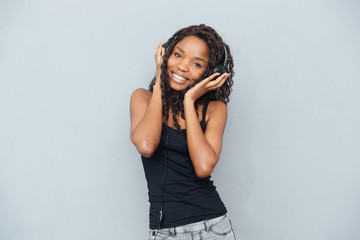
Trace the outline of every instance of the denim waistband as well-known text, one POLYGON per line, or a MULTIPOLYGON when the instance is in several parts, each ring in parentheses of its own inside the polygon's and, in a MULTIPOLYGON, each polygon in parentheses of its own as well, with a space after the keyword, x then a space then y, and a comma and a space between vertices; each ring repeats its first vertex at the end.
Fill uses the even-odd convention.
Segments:
MULTIPOLYGON (((226 213, 226 214, 221 216, 203 221, 201 221, 194 223, 189 224, 181 226, 168 228, 160 229, 159 232, 166 233, 170 233, 171 235, 175 235, 178 233, 186 233, 199 231, 204 230, 208 231, 209 228, 216 223, 228 218, 228 214, 226 213)), ((158 230, 150 230, 155 232, 158 230)))

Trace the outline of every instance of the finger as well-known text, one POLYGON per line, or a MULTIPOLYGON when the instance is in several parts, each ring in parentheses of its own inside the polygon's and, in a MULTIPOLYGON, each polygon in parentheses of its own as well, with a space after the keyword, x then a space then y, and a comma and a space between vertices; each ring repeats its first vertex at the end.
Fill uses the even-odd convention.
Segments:
POLYGON ((161 51, 161 45, 160 44, 162 43, 159 42, 156 52, 156 55, 159 55, 161 51))
POLYGON ((221 88, 221 86, 226 82, 221 82, 221 83, 216 85, 209 88, 208 91, 214 91, 220 88, 221 88))
POLYGON ((219 87, 220 87, 225 83, 228 78, 230 74, 229 73, 225 73, 219 77, 220 79, 217 85, 219 87))
POLYGON ((223 73, 222 75, 215 79, 212 79, 211 83, 214 85, 215 85, 220 82, 224 80, 224 79, 226 80, 229 75, 228 73, 223 73))
POLYGON ((216 89, 222 86, 226 81, 229 75, 228 73, 225 73, 223 74, 215 80, 208 83, 207 88, 208 86, 211 91, 216 89))
POLYGON ((219 73, 215 73, 211 75, 203 80, 204 81, 210 81, 214 79, 214 78, 219 76, 221 74, 219 73))
POLYGON ((222 74, 221 79, 222 77, 221 83, 222 81, 225 82, 227 80, 230 75, 229 73, 226 73, 222 74))

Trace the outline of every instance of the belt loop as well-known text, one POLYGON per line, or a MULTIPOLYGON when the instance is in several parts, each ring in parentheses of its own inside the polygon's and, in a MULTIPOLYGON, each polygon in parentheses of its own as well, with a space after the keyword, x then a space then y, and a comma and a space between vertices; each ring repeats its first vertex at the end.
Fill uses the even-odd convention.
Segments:
POLYGON ((209 230, 207 223, 207 221, 204 221, 205 231, 208 232, 209 230))
POLYGON ((169 229, 169 232, 171 236, 172 237, 176 236, 176 234, 175 227, 173 227, 169 229))

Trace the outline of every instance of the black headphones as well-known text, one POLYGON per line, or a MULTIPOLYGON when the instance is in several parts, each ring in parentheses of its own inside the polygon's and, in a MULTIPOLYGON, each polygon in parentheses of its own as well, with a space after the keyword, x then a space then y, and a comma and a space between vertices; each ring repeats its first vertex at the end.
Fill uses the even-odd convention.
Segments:
MULTIPOLYGON (((224 62, 222 63, 217 64, 217 65, 214 69, 213 73, 220 73, 220 75, 227 72, 228 60, 228 56, 227 51, 225 45, 224 48, 224 53, 225 57, 224 58, 224 62)), ((163 45, 162 47, 166 49, 165 50, 167 49, 173 39, 175 39, 177 35, 181 30, 179 30, 173 34, 163 45)), ((212 79, 215 80, 216 78, 212 79)))

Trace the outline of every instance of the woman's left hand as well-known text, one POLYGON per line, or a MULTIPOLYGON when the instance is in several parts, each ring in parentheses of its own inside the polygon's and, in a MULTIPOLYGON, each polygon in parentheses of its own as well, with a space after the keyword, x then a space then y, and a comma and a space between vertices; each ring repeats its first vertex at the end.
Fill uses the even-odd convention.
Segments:
POLYGON ((199 98, 208 92, 213 91, 221 87, 225 82, 229 75, 229 73, 225 73, 220 76, 219 75, 219 73, 214 73, 197 84, 188 90, 185 94, 184 98, 184 102, 189 100, 194 102, 199 98), (212 81, 213 78, 217 77, 218 75, 219 76, 217 79, 212 81))

